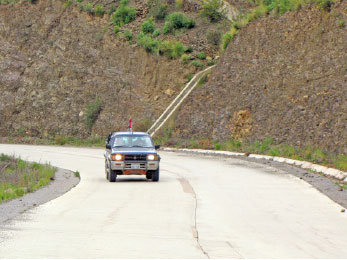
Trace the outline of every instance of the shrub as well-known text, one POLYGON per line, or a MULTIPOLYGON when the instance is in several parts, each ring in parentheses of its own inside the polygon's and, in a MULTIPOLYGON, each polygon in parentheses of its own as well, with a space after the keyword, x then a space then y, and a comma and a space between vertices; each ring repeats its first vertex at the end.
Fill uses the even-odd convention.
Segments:
POLYGON ((221 20, 225 17, 225 10, 223 9, 224 5, 224 2, 221 0, 207 0, 207 2, 203 5, 201 13, 202 16, 206 17, 212 22, 217 22, 221 20))
POLYGON ((98 4, 95 6, 95 10, 94 12, 96 16, 103 17, 103 16, 105 12, 102 4, 98 4))
POLYGON ((116 11, 116 7, 113 5, 112 4, 108 10, 107 9, 107 14, 110 15, 111 15, 116 11))
POLYGON ((215 150, 221 150, 221 144, 220 143, 216 143, 215 146, 215 150))
POLYGON ((194 27, 195 25, 195 21, 192 19, 185 17, 184 14, 183 14, 179 12, 176 12, 171 14, 166 17, 166 22, 165 22, 163 30, 164 34, 167 34, 174 31, 174 30, 182 28, 186 28, 189 29, 194 27))
POLYGON ((190 82, 192 80, 193 76, 191 73, 186 76, 187 82, 190 82))
POLYGON ((332 0, 316 0, 318 7, 324 10, 329 11, 331 7, 332 3, 333 4, 332 0))
POLYGON ((192 53, 193 51, 193 47, 191 46, 187 46, 186 48, 185 46, 184 52, 187 53, 192 53))
POLYGON ((220 44, 221 34, 220 32, 213 30, 209 30, 206 35, 207 42, 212 45, 218 46, 220 44))
POLYGON ((198 82, 197 86, 201 86, 208 82, 208 75, 206 74, 201 77, 201 78, 198 82))
POLYGON ((130 41, 132 40, 133 36, 131 31, 127 30, 125 32, 124 30, 124 35, 127 40, 130 41))
POLYGON ((198 61, 192 61, 191 64, 196 67, 200 67, 200 68, 204 67, 204 64, 202 62, 198 61))
POLYGON ((141 28, 142 32, 147 34, 148 33, 153 33, 155 29, 155 24, 152 18, 149 19, 142 23, 141 28))
POLYGON ((160 29, 156 29, 153 33, 152 36, 154 37, 158 37, 161 33, 160 29))
POLYGON ((215 64, 214 60, 210 59, 207 60, 207 65, 209 66, 213 66, 215 64))
POLYGON ((93 6, 91 2, 89 2, 85 5, 84 10, 90 14, 93 14, 93 6))
POLYGON ((75 0, 79 3, 80 3, 84 1, 85 0, 75 0))
POLYGON ((222 40, 222 45, 221 47, 222 51, 226 50, 226 49, 231 41, 233 40, 234 36, 238 31, 237 29, 233 28, 231 32, 228 32, 223 35, 222 40))
POLYGON ((189 61, 193 59, 193 57, 191 55, 183 54, 181 58, 183 63, 185 63, 185 64, 189 62, 189 61))
POLYGON ((137 12, 135 8, 133 7, 127 7, 128 1, 126 0, 122 0, 121 3, 120 7, 114 12, 111 18, 112 21, 114 25, 123 26, 121 25, 127 24, 135 20, 137 12))
POLYGON ((201 60, 207 59, 206 58, 206 54, 204 52, 200 52, 197 54, 197 58, 201 60))
POLYGON ((153 15, 156 20, 164 20, 168 13, 168 5, 166 4, 156 3, 154 7, 153 7, 151 11, 153 15))
POLYGON ((153 53, 157 53, 159 44, 159 41, 152 39, 152 37, 143 33, 140 33, 137 40, 138 44, 144 48, 147 52, 153 53))
POLYGON ((72 0, 66 0, 64 3, 65 8, 66 7, 70 7, 73 3, 72 0))
POLYGON ((103 105, 102 101, 98 98, 96 98, 96 100, 92 103, 91 103, 87 106, 87 110, 85 114, 85 124, 87 128, 87 129, 91 130, 101 111, 102 111, 103 105))
POLYGON ((165 42, 161 42, 159 46, 159 52, 161 55, 165 55, 172 59, 175 59, 181 57, 184 52, 184 46, 181 42, 163 41, 165 42))
POLYGON ((114 30, 113 30, 116 35, 120 32, 120 27, 116 25, 115 27, 114 25, 114 30))

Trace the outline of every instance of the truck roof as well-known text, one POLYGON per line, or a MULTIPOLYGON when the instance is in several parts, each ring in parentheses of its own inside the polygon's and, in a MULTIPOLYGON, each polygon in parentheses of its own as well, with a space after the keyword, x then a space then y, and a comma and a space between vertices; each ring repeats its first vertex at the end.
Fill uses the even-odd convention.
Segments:
POLYGON ((113 135, 147 135, 147 136, 150 134, 143 132, 114 132, 113 135))

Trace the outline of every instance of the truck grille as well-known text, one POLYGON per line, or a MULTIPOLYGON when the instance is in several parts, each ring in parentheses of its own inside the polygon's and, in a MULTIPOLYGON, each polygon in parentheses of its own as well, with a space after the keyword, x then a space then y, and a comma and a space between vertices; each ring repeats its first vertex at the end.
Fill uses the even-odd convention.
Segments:
MULTIPOLYGON (((146 164, 144 163, 139 163, 140 167, 139 169, 141 170, 145 170, 146 168, 146 164)), ((132 163, 125 163, 125 169, 132 169, 131 164, 132 163)))
POLYGON ((146 161, 147 157, 147 155, 145 154, 126 154, 124 160, 127 161, 146 161))

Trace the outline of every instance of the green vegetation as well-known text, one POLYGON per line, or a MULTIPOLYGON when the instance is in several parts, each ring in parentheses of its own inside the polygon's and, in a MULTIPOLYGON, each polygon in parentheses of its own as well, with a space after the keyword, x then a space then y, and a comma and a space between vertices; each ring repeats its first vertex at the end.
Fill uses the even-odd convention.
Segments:
POLYGON ((193 76, 191 73, 187 75, 186 78, 187 82, 190 82, 192 80, 193 76))
POLYGON ((191 62, 191 65, 196 66, 194 67, 200 68, 204 67, 204 64, 202 62, 198 61, 195 61, 195 60, 191 62))
POLYGON ((160 29, 156 29, 156 31, 155 29, 152 35, 153 38, 154 36, 154 38, 159 36, 161 34, 161 30, 160 29))
POLYGON ((72 6, 73 2, 72 0, 66 0, 64 3, 64 7, 68 7, 72 6))
POLYGON ((205 76, 204 74, 198 82, 197 87, 201 86, 208 82, 208 74, 205 74, 205 76))
POLYGON ((24 161, 20 159, 16 159, 7 155, 1 154, 0 157, 0 204, 5 201, 20 197, 27 193, 32 192, 48 184, 54 177, 56 169, 47 164, 29 163, 24 161))
POLYGON ((111 17, 111 19, 114 25, 122 26, 125 24, 127 24, 135 20, 137 12, 135 8, 133 7, 129 7, 127 6, 129 1, 127 0, 122 0, 120 5, 118 9, 115 11, 111 17))
POLYGON ((181 57, 184 52, 184 45, 180 42, 166 41, 164 41, 160 43, 159 48, 159 52, 160 54, 165 55, 172 59, 176 59, 181 57))
POLYGON ((192 19, 188 18, 182 13, 178 12, 174 12, 166 17, 166 21, 164 25, 163 32, 165 34, 171 33, 178 29, 182 28, 186 28, 189 29, 194 27, 195 25, 195 21, 192 19))
POLYGON ((154 33, 155 29, 155 24, 152 18, 149 19, 142 23, 141 27, 141 31, 146 34, 150 34, 154 33))
POLYGON ((200 52, 197 54, 197 58, 201 60, 205 60, 206 58, 206 54, 204 52, 200 52))
POLYGON ((154 4, 155 5, 151 8, 150 12, 156 20, 163 20, 167 16, 169 9, 167 4, 164 4, 157 0, 154 4))
POLYGON ((137 40, 138 44, 144 48, 147 52, 161 55, 165 55, 171 59, 175 59, 180 58, 183 54, 185 49, 184 45, 180 42, 170 41, 159 41, 154 39, 149 35, 142 32, 138 35, 137 40))
MULTIPOLYGON (((190 144, 186 144, 184 147, 197 149, 211 149, 229 151, 249 153, 283 157, 298 160, 303 160, 338 169, 343 171, 347 171, 347 154, 336 154, 321 150, 321 149, 309 146, 305 147, 298 147, 282 143, 281 144, 277 143, 271 138, 266 138, 262 141, 248 142, 244 142, 231 138, 229 140, 222 142, 215 141, 214 146, 211 141, 205 139, 197 140, 189 140, 190 144)), ((167 145, 170 144, 171 146, 182 147, 180 144, 173 142, 174 138, 170 135, 165 134, 164 136, 155 139, 156 143, 163 145, 167 145)), ((164 130, 165 133, 168 130, 164 130)))
POLYGON ((212 45, 217 46, 220 44, 221 37, 221 33, 218 31, 212 30, 208 30, 206 36, 207 42, 212 45))
POLYGON ((193 51, 193 47, 191 46, 187 46, 186 48, 185 46, 184 52, 187 53, 192 53, 193 51))
POLYGON ((206 17, 212 22, 217 22, 221 20, 225 17, 225 10, 223 9, 224 5, 224 4, 223 0, 207 0, 203 5, 201 13, 202 16, 206 17))
POLYGON ((193 57, 191 55, 183 54, 181 57, 183 63, 187 64, 189 61, 193 59, 193 57))
POLYGON ((232 41, 234 37, 238 32, 239 31, 235 28, 234 28, 229 32, 225 33, 222 38, 221 50, 224 51, 225 51, 230 42, 232 41))
POLYGON ((115 35, 119 35, 118 34, 120 31, 120 27, 116 25, 116 27, 115 25, 113 30, 115 34, 115 35))
POLYGON ((96 99, 96 100, 88 105, 87 110, 85 114, 85 124, 88 130, 91 130, 100 113, 103 108, 103 102, 97 98, 96 99))
POLYGON ((95 16, 102 17, 103 17, 104 13, 105 13, 104 8, 102 4, 97 4, 95 7, 94 14, 95 12, 95 16))
POLYGON ((80 178, 80 172, 79 171, 75 171, 74 174, 76 178, 80 178))
POLYGON ((93 4, 90 2, 89 2, 85 5, 83 10, 90 14, 93 14, 94 10, 93 12, 93 4))
POLYGON ((176 4, 176 9, 182 9, 184 4, 184 0, 175 0, 176 4))
POLYGON ((159 53, 159 49, 158 51, 159 46, 159 42, 158 40, 154 40, 152 37, 141 32, 138 36, 137 39, 138 44, 144 48, 147 52, 152 53, 159 53))
POLYGON ((228 45, 237 33, 251 22, 259 18, 266 16, 270 14, 281 15, 289 11, 292 11, 300 9, 304 6, 315 4, 321 9, 324 10, 329 11, 332 6, 336 0, 262 0, 258 2, 258 6, 239 17, 236 21, 232 24, 230 32, 224 34, 221 46, 221 50, 224 51, 228 45))
POLYGON ((57 145, 62 145, 81 146, 86 146, 90 147, 95 146, 104 146, 105 142, 105 138, 96 137, 82 138, 67 136, 65 136, 60 135, 47 139, 43 139, 39 140, 38 144, 57 145))
POLYGON ((129 41, 131 41, 133 37, 133 35, 131 31, 127 30, 125 30, 124 33, 124 37, 129 41))

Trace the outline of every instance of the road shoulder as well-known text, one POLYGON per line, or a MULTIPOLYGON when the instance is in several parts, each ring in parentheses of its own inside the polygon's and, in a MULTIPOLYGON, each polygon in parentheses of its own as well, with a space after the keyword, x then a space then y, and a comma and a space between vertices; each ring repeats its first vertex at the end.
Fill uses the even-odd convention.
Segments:
POLYGON ((0 204, 0 226, 6 222, 16 217, 22 213, 35 207, 45 203, 58 197, 64 194, 74 187, 79 183, 80 179, 71 171, 59 168, 58 167, 53 181, 52 181, 46 186, 32 193, 28 193, 22 197, 14 199, 10 201, 0 204))

